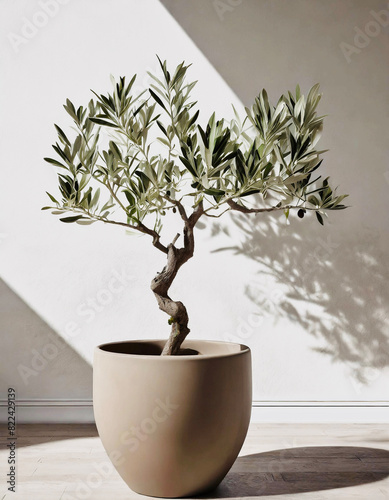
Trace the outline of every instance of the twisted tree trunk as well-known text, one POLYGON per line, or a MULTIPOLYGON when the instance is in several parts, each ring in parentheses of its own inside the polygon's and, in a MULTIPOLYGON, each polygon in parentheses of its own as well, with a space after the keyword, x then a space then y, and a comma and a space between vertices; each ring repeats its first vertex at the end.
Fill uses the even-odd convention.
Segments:
POLYGON ((188 322, 189 320, 186 308, 182 302, 172 300, 168 294, 169 289, 179 270, 182 265, 193 256, 194 250, 194 239, 193 230, 196 223, 204 211, 201 203, 188 218, 182 205, 178 206, 181 216, 185 223, 184 230, 184 246, 181 248, 176 248, 175 241, 179 235, 176 238, 167 248, 167 264, 163 269, 153 280, 151 284, 151 288, 155 295, 159 308, 170 316, 169 322, 172 326, 171 332, 168 340, 161 354, 164 355, 173 355, 178 354, 181 344, 189 333, 188 322))
POLYGON ((173 325, 170 336, 161 354, 166 355, 177 354, 182 343, 189 332, 188 324, 189 318, 185 307, 181 301, 174 301, 168 296, 168 291, 176 275, 178 270, 181 266, 180 251, 172 244, 168 246, 168 253, 167 264, 161 272, 154 279, 151 284, 151 288, 155 295, 160 309, 170 316, 169 322, 173 325))

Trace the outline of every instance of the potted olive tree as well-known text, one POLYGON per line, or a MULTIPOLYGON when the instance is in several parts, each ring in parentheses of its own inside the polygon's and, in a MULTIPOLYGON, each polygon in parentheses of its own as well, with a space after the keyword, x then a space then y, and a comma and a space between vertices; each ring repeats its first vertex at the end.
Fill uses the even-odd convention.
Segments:
POLYGON ((297 85, 295 92, 282 95, 275 106, 270 104, 265 90, 260 91, 242 123, 238 115, 230 122, 211 116, 204 126, 199 125, 199 112, 190 96, 196 82, 186 82, 187 67, 183 61, 171 74, 165 62, 159 60, 162 72, 158 76, 150 74, 153 83, 138 96, 132 92, 136 76, 128 82, 123 77, 113 83, 113 92, 95 95, 86 107, 75 107, 68 99, 64 108, 74 121, 76 133, 71 136, 55 124, 59 139, 53 147, 58 157, 44 159, 59 169, 58 176, 60 197, 48 194, 53 205, 44 208, 61 215, 61 222, 86 225, 98 222, 117 225, 147 235, 156 249, 166 255, 166 265, 152 280, 151 287, 160 309, 168 315, 171 331, 167 341, 131 341, 105 344, 96 348, 94 364, 94 407, 97 426, 105 448, 120 474, 135 491, 153 496, 174 497, 195 494, 214 487, 221 481, 238 455, 247 431, 251 408, 251 365, 249 348, 239 344, 185 340, 189 332, 187 311, 183 302, 170 298, 169 290, 179 270, 194 254, 196 225, 202 217, 220 217, 228 211, 238 211, 246 215, 282 211, 287 219, 293 211, 301 219, 311 211, 322 225, 327 211, 344 209, 344 195, 336 195, 326 179, 322 179, 318 171, 322 162, 316 146, 321 133, 323 120, 316 111, 320 99, 319 86, 315 84, 305 98, 297 85), (182 220, 182 231, 166 241, 163 232, 164 217, 173 213, 182 220))

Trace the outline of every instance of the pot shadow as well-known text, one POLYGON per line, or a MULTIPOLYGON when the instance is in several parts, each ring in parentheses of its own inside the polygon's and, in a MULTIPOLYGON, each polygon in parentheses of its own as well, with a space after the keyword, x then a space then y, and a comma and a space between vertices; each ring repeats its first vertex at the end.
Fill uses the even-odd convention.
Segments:
POLYGON ((380 249, 380 234, 369 228, 362 228, 356 235, 332 230, 330 226, 321 227, 313 218, 296 230, 296 222, 288 226, 282 223, 273 215, 261 219, 241 214, 231 214, 232 225, 212 224, 211 237, 221 234, 233 240, 233 244, 218 248, 214 252, 229 251, 253 261, 259 266, 255 276, 245 287, 244 293, 256 307, 255 314, 262 317, 268 316, 275 322, 284 319, 297 324, 317 340, 314 350, 331 357, 334 362, 342 362, 350 368, 351 374, 361 385, 378 378, 380 370, 389 367, 389 269, 384 253, 380 249))
POLYGON ((389 450, 360 447, 331 446, 317 447, 313 446, 278 450, 238 457, 234 465, 217 489, 198 498, 233 498, 256 497, 297 494, 307 492, 317 492, 325 490, 343 488, 366 484, 382 480, 389 476, 389 450))

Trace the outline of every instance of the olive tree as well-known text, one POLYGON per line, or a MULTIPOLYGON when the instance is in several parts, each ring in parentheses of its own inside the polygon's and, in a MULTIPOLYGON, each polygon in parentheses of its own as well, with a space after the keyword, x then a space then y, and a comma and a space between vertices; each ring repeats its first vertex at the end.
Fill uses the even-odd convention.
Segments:
POLYGON ((48 195, 53 205, 42 208, 61 215, 61 222, 85 225, 97 222, 118 225, 150 236, 153 246, 167 256, 166 265, 152 281, 151 286, 161 310, 168 314, 171 331, 162 355, 176 355, 189 332, 187 310, 182 302, 170 298, 169 289, 179 270, 194 254, 196 223, 203 217, 220 217, 228 211, 238 211, 246 215, 281 211, 287 219, 293 210, 301 220, 309 212, 314 212, 319 223, 323 224, 327 211, 347 208, 342 203, 345 195, 337 196, 326 178, 322 179, 318 172, 322 162, 320 156, 324 151, 315 149, 322 131, 323 117, 317 116, 317 107, 321 97, 318 84, 312 87, 306 97, 301 94, 300 88, 281 96, 275 106, 270 103, 266 91, 261 90, 242 122, 234 108, 235 118, 228 122, 224 119, 217 119, 214 113, 202 127, 199 123, 199 113, 190 93, 197 82, 188 82, 186 77, 189 66, 183 62, 171 73, 164 62, 158 58, 161 70, 159 75, 149 74, 153 83, 138 96, 133 91, 136 74, 128 83, 123 76, 117 82, 112 77, 113 89, 111 93, 95 94, 87 106, 75 107, 69 99, 64 106, 75 125, 71 134, 55 125, 59 140, 53 145, 57 157, 44 159, 58 169, 59 196, 48 195), (171 212, 182 220, 182 232, 165 242, 163 231, 164 217, 171 212))

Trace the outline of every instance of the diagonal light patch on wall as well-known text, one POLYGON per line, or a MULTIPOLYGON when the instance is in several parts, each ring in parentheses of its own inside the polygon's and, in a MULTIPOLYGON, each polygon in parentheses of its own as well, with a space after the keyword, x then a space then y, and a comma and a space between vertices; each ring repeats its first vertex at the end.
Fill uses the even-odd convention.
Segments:
MULTIPOLYGON (((151 262, 155 262, 155 272, 161 267, 147 238, 128 238, 122 231, 97 225, 87 229, 74 225, 61 224, 56 218, 40 210, 47 202, 45 190, 56 192, 56 176, 42 160, 49 152, 53 137, 52 122, 61 123, 64 118, 62 104, 67 96, 80 104, 91 98, 89 88, 108 88, 110 73, 131 76, 132 72, 139 72, 139 85, 148 85, 146 69, 157 69, 156 52, 173 65, 184 60, 193 63, 193 79, 200 78, 194 97, 200 101, 202 120, 206 121, 214 109, 220 115, 232 114, 230 103, 240 104, 238 99, 174 19, 157 0, 146 2, 115 2, 115 8, 104 2, 92 2, 97 16, 91 20, 89 2, 68 4, 15 55, 10 45, 4 44, 2 49, 8 68, 3 84, 5 91, 10 98, 3 103, 4 113, 0 125, 2 137, 9 146, 3 156, 3 162, 10 166, 7 176, 8 186, 17 186, 19 204, 15 202, 15 189, 3 189, 0 200, 1 233, 8 235, 1 243, 0 275, 24 303, 83 358, 91 364, 94 346, 104 341, 137 336, 151 337, 148 331, 159 331, 161 323, 166 330, 164 318, 160 318, 152 295, 148 289, 151 262), (117 274, 126 282, 123 293, 115 295, 110 303, 102 307, 98 299, 105 293, 110 281, 117 274), (63 41, 55 46, 55 59, 61 64, 47 65, 48 49, 58 37, 63 41), (106 38, 99 36, 106 31, 105 19, 116 17, 116 29, 106 38), (151 309, 156 311, 155 326, 144 330, 143 324, 151 309), (92 38, 95 45, 93 51, 87 50, 88 62, 87 68, 80 54, 92 38), (23 140, 23 149, 18 148, 15 133, 17 128, 23 140), (148 28, 150 44, 138 45, 148 28), (79 76, 77 80, 62 71, 66 66, 79 76), (125 19, 138 19, 129 31, 125 19), (28 81, 33 97, 25 91, 23 82, 28 81), (73 40, 68 28, 70 24, 77 39, 73 40), (135 47, 136 51, 129 55, 129 48, 135 47)), ((5 31, 19 32, 23 21, 21 13, 8 4, 5 31)), ((17 333, 22 346, 24 337, 34 335, 20 328, 17 333)), ((24 13, 30 19, 35 14, 32 10, 24 13)))

